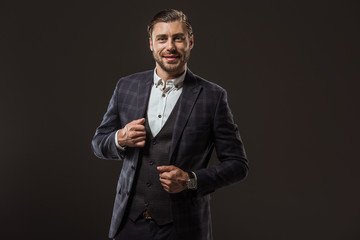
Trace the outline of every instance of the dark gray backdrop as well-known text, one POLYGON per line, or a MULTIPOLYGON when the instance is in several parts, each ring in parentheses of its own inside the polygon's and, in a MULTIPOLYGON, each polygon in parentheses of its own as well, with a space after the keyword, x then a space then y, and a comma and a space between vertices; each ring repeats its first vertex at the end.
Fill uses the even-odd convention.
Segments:
POLYGON ((183 10, 192 19, 195 35, 195 45, 189 65, 191 70, 201 76, 219 84, 228 90, 230 105, 244 141, 250 162, 250 174, 246 181, 217 191, 212 196, 213 230, 215 239, 285 239, 360 239, 359 182, 359 96, 359 3, 355 1, 308 1, 218 1, 214 3, 207 1, 72 1, 0 1, 0 14, 1 143, 0 152, 0 239, 106 239, 110 221, 115 189, 121 163, 96 159, 90 148, 91 138, 104 113, 116 83, 121 76, 153 68, 154 64, 148 46, 146 25, 154 13, 164 8, 171 7, 183 10))

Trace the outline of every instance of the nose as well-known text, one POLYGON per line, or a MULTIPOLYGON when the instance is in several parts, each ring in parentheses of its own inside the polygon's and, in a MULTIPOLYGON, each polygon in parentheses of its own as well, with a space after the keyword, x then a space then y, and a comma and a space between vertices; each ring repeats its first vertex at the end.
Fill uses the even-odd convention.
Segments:
POLYGON ((166 47, 168 51, 174 51, 175 49, 175 45, 172 39, 169 39, 167 43, 167 46, 166 47))

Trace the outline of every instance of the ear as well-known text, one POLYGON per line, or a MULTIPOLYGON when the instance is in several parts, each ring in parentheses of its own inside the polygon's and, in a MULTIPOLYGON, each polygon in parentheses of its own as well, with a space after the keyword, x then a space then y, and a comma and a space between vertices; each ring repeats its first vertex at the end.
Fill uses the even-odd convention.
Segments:
POLYGON ((151 38, 150 36, 149 41, 150 50, 153 51, 153 43, 151 38))
POLYGON ((193 33, 190 37, 189 42, 190 45, 189 46, 191 50, 194 46, 194 36, 193 33))

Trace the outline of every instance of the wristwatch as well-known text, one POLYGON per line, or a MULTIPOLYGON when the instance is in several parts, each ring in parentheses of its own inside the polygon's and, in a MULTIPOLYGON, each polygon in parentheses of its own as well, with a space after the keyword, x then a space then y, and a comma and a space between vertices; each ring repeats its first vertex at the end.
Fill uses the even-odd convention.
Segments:
POLYGON ((187 188, 191 190, 196 190, 197 188, 197 179, 195 173, 194 173, 190 171, 188 171, 189 178, 186 183, 187 184, 187 188))

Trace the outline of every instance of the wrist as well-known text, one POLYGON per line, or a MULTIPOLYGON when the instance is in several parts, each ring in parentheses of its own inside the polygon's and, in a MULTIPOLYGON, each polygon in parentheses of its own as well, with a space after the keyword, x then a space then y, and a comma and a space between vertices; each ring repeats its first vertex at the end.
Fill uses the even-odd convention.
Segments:
POLYGON ((197 188, 197 178, 195 173, 190 171, 187 172, 188 176, 188 179, 186 183, 187 187, 187 189, 192 190, 196 190, 197 188))
POLYGON ((121 130, 117 130, 115 135, 115 139, 116 147, 121 150, 124 151, 126 147, 125 141, 121 138, 121 135, 123 135, 122 132, 123 129, 119 129, 121 130))

